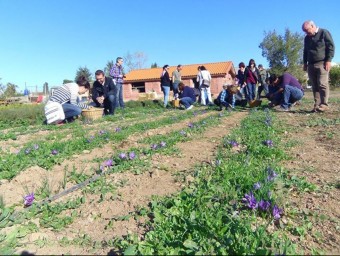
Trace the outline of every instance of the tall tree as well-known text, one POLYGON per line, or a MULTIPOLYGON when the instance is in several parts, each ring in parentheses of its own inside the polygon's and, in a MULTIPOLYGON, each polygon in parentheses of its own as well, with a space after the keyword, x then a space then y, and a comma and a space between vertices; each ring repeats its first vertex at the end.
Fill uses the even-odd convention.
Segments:
POLYGON ((109 76, 110 75, 110 71, 115 64, 116 63, 112 60, 111 60, 109 61, 108 61, 104 69, 104 72, 106 76, 109 76))
POLYGON ((152 64, 151 63, 151 68, 158 68, 158 64, 156 62, 152 64))
POLYGON ((280 35, 275 31, 264 32, 265 35, 263 40, 258 47, 262 49, 262 56, 267 58, 271 72, 279 75, 286 71, 297 77, 301 81, 299 82, 305 83, 307 78, 305 73, 302 68, 303 42, 304 38, 302 34, 298 33, 293 33, 286 27, 284 34, 280 35))
POLYGON ((48 95, 49 93, 49 87, 47 82, 46 81, 43 85, 43 91, 44 95, 48 95))
POLYGON ((75 81, 77 81, 80 76, 84 76, 89 82, 92 82, 92 74, 89 69, 85 66, 86 67, 79 67, 76 73, 75 81))
POLYGON ((132 54, 129 52, 123 57, 124 61, 124 64, 126 68, 126 71, 129 72, 129 71, 139 69, 146 68, 147 55, 143 52, 139 51, 132 54))
POLYGON ((7 98, 8 97, 12 97, 16 95, 16 91, 18 87, 17 85, 11 83, 7 83, 7 84, 6 88, 4 92, 4 96, 7 98))

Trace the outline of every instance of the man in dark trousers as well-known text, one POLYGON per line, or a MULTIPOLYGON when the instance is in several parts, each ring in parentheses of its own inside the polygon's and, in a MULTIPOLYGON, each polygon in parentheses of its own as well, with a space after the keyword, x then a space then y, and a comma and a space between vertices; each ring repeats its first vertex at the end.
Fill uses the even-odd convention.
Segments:
POLYGON ((334 56, 335 46, 331 35, 328 30, 317 27, 313 21, 305 21, 302 26, 302 30, 306 33, 304 40, 304 48, 303 55, 304 71, 308 72, 309 79, 311 83, 314 97, 314 107, 312 112, 323 112, 328 110, 329 88, 329 72, 331 68, 331 62, 334 56))
POLYGON ((115 86, 113 81, 111 77, 106 77, 103 71, 98 69, 95 73, 96 80, 93 85, 92 93, 92 97, 94 104, 92 104, 96 107, 103 107, 104 109, 104 114, 107 115, 112 115, 114 114, 115 106, 115 94, 114 96, 115 86))
POLYGON ((184 105, 185 109, 188 110, 192 109, 194 104, 196 100, 195 92, 194 89, 188 86, 184 85, 183 81, 182 83, 181 81, 178 86, 179 87, 180 95, 179 93, 180 104, 184 105))

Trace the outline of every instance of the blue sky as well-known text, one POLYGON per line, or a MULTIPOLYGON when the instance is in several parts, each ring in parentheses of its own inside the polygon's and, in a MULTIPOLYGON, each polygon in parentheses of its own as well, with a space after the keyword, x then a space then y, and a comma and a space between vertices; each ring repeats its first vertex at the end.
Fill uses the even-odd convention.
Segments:
MULTIPOLYGON (((0 75, 2 85, 10 82, 19 86, 20 90, 24 90, 25 82, 29 90, 41 89, 44 82, 48 82, 50 87, 60 85, 64 79, 74 79, 77 68, 87 66, 93 74, 98 69, 103 69, 107 62, 121 56, 138 51, 144 52, 148 56, 147 67, 155 62, 159 65, 197 64, 232 60, 235 66, 241 61, 248 62, 251 57, 258 63, 268 67, 266 59, 262 57, 259 45, 266 32, 275 30, 281 35, 287 27, 293 32, 302 33, 301 28, 303 21, 313 19, 317 25, 330 31, 337 46, 340 41, 340 20, 339 16, 340 0, 330 0, 323 2, 317 0, 253 1, 245 0, 241 1, 219 0, 202 1, 186 0, 161 1, 151 0, 81 0, 0 0, 0 75)), ((340 62, 340 55, 337 47, 334 62, 340 62)))

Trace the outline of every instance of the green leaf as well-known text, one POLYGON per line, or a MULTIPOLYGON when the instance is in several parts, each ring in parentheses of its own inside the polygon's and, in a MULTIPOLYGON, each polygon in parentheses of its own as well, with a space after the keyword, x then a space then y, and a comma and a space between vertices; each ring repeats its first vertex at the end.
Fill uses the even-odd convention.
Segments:
POLYGON ((185 247, 191 249, 196 249, 198 248, 197 244, 193 241, 189 239, 188 239, 186 240, 185 240, 183 244, 184 246, 185 247))
POLYGON ((137 254, 136 247, 135 245, 130 245, 124 252, 123 254, 126 255, 135 255, 137 254))

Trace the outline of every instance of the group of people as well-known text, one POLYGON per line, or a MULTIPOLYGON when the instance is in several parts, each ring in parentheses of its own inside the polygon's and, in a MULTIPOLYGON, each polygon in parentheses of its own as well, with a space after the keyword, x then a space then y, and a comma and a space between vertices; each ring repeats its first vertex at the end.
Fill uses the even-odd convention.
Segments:
POLYGON ((49 119, 55 123, 60 124, 67 122, 73 122, 75 117, 79 116, 83 109, 88 109, 94 107, 99 107, 104 109, 104 115, 113 115, 117 107, 125 108, 123 97, 123 80, 125 77, 123 66, 123 58, 118 57, 115 64, 110 71, 110 76, 106 76, 102 70, 96 70, 95 75, 96 80, 93 84, 92 93, 92 102, 89 104, 81 103, 78 96, 87 93, 90 89, 90 82, 83 76, 79 76, 75 83, 67 83, 58 88, 49 99, 45 107, 46 122, 50 124, 49 119), (64 112, 58 116, 63 116, 62 120, 51 118, 57 116, 59 110, 64 112))
MULTIPOLYGON (((239 69, 235 79, 232 83, 225 83, 222 90, 213 103, 210 89, 211 75, 205 66, 199 66, 197 76, 198 89, 184 85, 181 75, 182 65, 178 65, 170 78, 168 65, 163 66, 161 77, 161 89, 164 94, 164 106, 168 106, 171 82, 173 87, 174 98, 179 100, 185 109, 191 109, 198 98, 202 105, 218 105, 220 111, 223 107, 234 108, 236 104, 243 106, 252 104, 261 98, 261 93, 265 91, 265 97, 269 99, 270 105, 280 111, 288 111, 295 103, 303 98, 304 94, 303 88, 296 77, 286 72, 281 75, 269 74, 261 64, 257 67, 254 59, 250 59, 247 67, 243 62, 239 63, 239 69)), ((45 106, 45 113, 48 124, 53 113, 61 109, 63 118, 62 122, 72 122, 75 116, 80 115, 82 110, 94 107, 103 107, 105 115, 113 115, 117 107, 124 108, 123 93, 123 81, 125 76, 122 64, 124 58, 118 57, 115 64, 110 71, 110 76, 106 76, 102 70, 97 70, 95 74, 96 80, 93 85, 92 96, 93 101, 90 105, 79 102, 78 95, 86 93, 90 88, 89 82, 83 77, 79 77, 75 83, 65 84, 56 90, 45 106)), ((329 88, 328 81, 332 58, 334 57, 335 47, 331 34, 328 30, 317 27, 311 20, 303 22, 302 29, 306 34, 304 39, 303 62, 303 69, 308 72, 309 81, 312 86, 314 101, 312 112, 323 112, 328 110, 329 88)))

